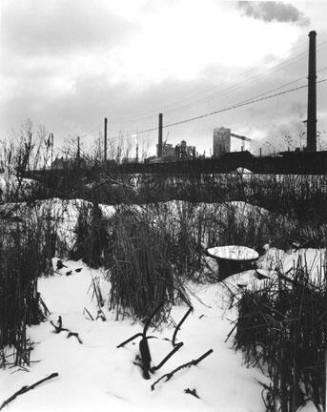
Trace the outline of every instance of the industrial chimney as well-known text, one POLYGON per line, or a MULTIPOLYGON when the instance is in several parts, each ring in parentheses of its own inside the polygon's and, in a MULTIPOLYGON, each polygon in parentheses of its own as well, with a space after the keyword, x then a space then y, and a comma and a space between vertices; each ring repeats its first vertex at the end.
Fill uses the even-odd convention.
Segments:
POLYGON ((316 152, 317 148, 316 133, 316 126, 317 120, 316 113, 317 109, 316 94, 316 31, 310 31, 309 36, 309 51, 308 74, 308 92, 307 115, 307 150, 311 152, 316 152))
POLYGON ((158 130, 158 138, 157 153, 157 157, 160 158, 162 157, 162 152, 163 142, 162 138, 163 124, 163 114, 161 113, 159 113, 158 130))

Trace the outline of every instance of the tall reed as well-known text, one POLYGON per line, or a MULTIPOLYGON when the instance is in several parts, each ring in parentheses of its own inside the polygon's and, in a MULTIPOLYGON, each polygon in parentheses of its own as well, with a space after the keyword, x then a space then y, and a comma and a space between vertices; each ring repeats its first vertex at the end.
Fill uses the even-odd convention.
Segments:
POLYGON ((278 283, 268 282, 263 290, 253 291, 244 290, 238 302, 238 316, 234 341, 235 348, 243 351, 246 365, 259 366, 271 379, 271 385, 263 385, 263 398, 267 411, 294 412, 310 398, 320 412, 326 409, 326 381, 325 354, 327 342, 327 285, 323 274, 319 283, 311 281, 309 272, 307 267, 299 261, 292 274, 285 275, 280 272, 278 283))

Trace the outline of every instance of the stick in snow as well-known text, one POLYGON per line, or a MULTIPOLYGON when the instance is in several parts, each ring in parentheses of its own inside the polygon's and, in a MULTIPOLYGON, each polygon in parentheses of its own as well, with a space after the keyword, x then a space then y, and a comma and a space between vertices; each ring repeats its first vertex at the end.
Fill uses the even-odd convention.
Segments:
POLYGON ((51 325, 55 328, 55 333, 59 333, 63 331, 65 331, 69 332, 69 330, 65 328, 62 327, 62 318, 60 315, 58 318, 57 325, 54 324, 53 321, 50 321, 51 325))
POLYGON ((128 343, 132 341, 138 337, 140 336, 144 336, 143 335, 142 333, 138 333, 134 335, 128 339, 118 345, 117 348, 120 348, 124 346, 128 343))
POLYGON ((41 384, 46 381, 58 376, 60 374, 56 373, 52 373, 52 374, 40 380, 29 386, 23 386, 20 390, 16 392, 10 397, 1 404, 0 409, 1 410, 7 405, 20 395, 21 395, 33 389, 37 386, 41 384))
POLYGON ((173 355, 176 352, 183 346, 183 342, 179 342, 181 343, 176 344, 172 350, 157 366, 150 368, 150 371, 153 373, 161 368, 173 355))
POLYGON ((94 318, 93 317, 86 307, 84 307, 83 314, 85 313, 89 316, 90 320, 94 321, 94 318))
POLYGON ((177 325, 173 334, 172 340, 172 344, 174 347, 179 344, 176 344, 176 338, 177 334, 181 327, 184 322, 188 316, 193 310, 193 308, 191 305, 186 313, 177 325))
POLYGON ((77 332, 72 332, 71 330, 62 327, 62 318, 63 317, 59 316, 57 321, 58 325, 56 325, 51 321, 50 320, 51 325, 55 328, 55 331, 54 332, 58 334, 59 333, 63 331, 69 332, 67 334, 67 338, 70 338, 71 336, 75 336, 80 344, 82 344, 83 343, 77 332))
POLYGON ((81 345, 83 343, 79 336, 80 335, 76 332, 73 332, 69 331, 67 335, 67 338, 70 338, 72 336, 76 337, 76 338, 81 345))
POLYGON ((172 378, 175 373, 184 368, 188 367, 195 366, 204 359, 212 353, 213 353, 213 350, 211 349, 205 353, 197 359, 193 360, 182 365, 178 367, 171 372, 166 374, 161 377, 151 385, 151 390, 153 391, 158 383, 165 378, 166 378, 166 382, 172 378))
POLYGON ((194 389, 190 389, 188 388, 183 391, 187 394, 189 394, 199 399, 200 399, 199 395, 197 393, 195 387, 194 389))

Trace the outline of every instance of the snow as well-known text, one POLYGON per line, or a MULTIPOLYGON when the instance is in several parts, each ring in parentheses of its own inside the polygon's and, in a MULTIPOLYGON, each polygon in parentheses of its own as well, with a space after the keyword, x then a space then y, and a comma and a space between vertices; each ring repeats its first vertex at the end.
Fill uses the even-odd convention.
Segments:
POLYGON ((249 260, 254 260, 259 258, 259 253, 254 250, 250 248, 243 246, 239 246, 231 245, 229 246, 225 246, 215 247, 207 249, 207 252, 212 256, 223 259, 227 259, 244 261, 249 260))
POLYGON ((17 193, 18 197, 20 198, 22 194, 26 195, 32 192, 33 188, 39 184, 33 179, 22 178, 20 183, 19 182, 15 173, 12 171, 5 170, 7 171, 0 173, 0 200, 5 201, 7 196, 14 194, 19 187, 19 193, 17 193), (20 184, 20 188, 19 185, 20 184))
MULTIPOLYGON (((16 203, 6 203, 0 206, 0 212, 10 215, 10 217, 18 217, 30 223, 39 225, 41 221, 49 217, 50 221, 54 224, 59 241, 65 246, 66 250, 71 250, 76 240, 76 234, 75 230, 78 220, 79 213, 83 208, 92 207, 91 203, 81 199, 65 200, 57 198, 47 199, 49 200, 36 201, 31 204, 26 202, 16 203)), ((99 206, 105 218, 111 218, 116 212, 116 208, 113 206, 99 204, 99 206)))
MULTIPOLYGON (((48 321, 30 328, 28 332, 35 346, 31 354, 32 363, 27 372, 16 369, 0 370, 0 403, 24 385, 29 385, 56 371, 59 376, 20 396, 5 408, 10 412, 40 412, 133 411, 225 411, 265 411, 260 394, 261 388, 257 380, 266 382, 266 378, 255 368, 248 369, 242 365, 242 354, 234 352, 229 341, 225 343, 226 337, 232 327, 230 320, 235 318, 236 312, 226 311, 227 295, 223 284, 203 285, 188 284, 194 311, 186 320, 177 336, 177 342, 183 341, 184 345, 167 363, 148 380, 142 378, 140 368, 133 363, 138 352, 138 339, 117 350, 117 345, 142 329, 142 325, 129 319, 115 321, 115 314, 108 311, 107 301, 104 308, 107 321, 91 321, 82 313, 85 306, 95 317, 97 310, 96 302, 92 297, 90 286, 93 278, 99 278, 103 296, 107 298, 110 287, 101 271, 91 270, 81 262, 63 262, 67 267, 60 270, 52 277, 39 279, 39 289, 44 300, 52 313, 48 321), (152 392, 150 385, 161 376, 184 363, 196 358, 212 348, 214 353, 197 365, 180 371, 168 382, 161 381, 152 392), (55 333, 50 321, 56 322, 61 314, 64 327, 74 332, 78 332, 84 344, 79 344, 75 337, 66 338, 67 332, 55 333), (196 390, 200 400, 184 392, 187 388, 196 390), (65 274, 72 270, 70 277, 65 274), (76 272, 81 266, 83 271, 76 272)), ((171 339, 174 328, 168 324, 155 331, 148 331, 157 338, 149 341, 154 366, 173 348, 167 338, 171 339)), ((172 311, 172 322, 178 323, 187 310, 186 306, 175 306, 172 311)))
MULTIPOLYGON (((184 345, 168 362, 147 381, 142 378, 140 368, 132 363, 138 353, 138 339, 117 350, 118 344, 142 330, 142 325, 129 319, 117 321, 115 313, 108 310, 108 298, 110 287, 103 271, 90 269, 83 262, 65 261, 66 266, 53 276, 39 279, 39 290, 51 313, 48 320, 40 325, 29 328, 28 335, 34 343, 34 349, 31 354, 32 363, 27 372, 16 367, 0 370, 0 404, 23 386, 30 385, 54 372, 58 372, 59 376, 20 396, 4 408, 10 412, 37 412, 140 411, 211 411, 260 412, 265 410, 261 396, 261 387, 258 381, 268 382, 258 368, 247 369, 242 363, 242 354, 232 349, 232 338, 225 342, 227 336, 237 315, 235 309, 229 310, 228 290, 239 291, 244 287, 257 290, 265 286, 266 282, 277 279, 277 269, 287 273, 296 266, 299 259, 308 266, 311 280, 319 281, 325 274, 325 263, 326 249, 302 249, 285 251, 267 246, 265 254, 257 260, 259 271, 252 270, 231 276, 222 283, 203 285, 187 284, 194 311, 186 320, 177 336, 177 342, 183 341, 184 345), (197 366, 181 370, 168 382, 161 381, 153 392, 150 388, 152 383, 161 376, 184 363, 197 358, 211 348, 215 351, 197 366), (85 313, 85 307, 95 319, 98 310, 96 301, 92 295, 92 279, 98 280, 103 296, 106 300, 103 310, 107 319, 91 321, 85 313), (84 344, 79 344, 75 337, 67 338, 67 332, 55 333, 50 321, 56 323, 59 315, 63 318, 63 327, 79 334, 84 344), (200 399, 183 392, 187 389, 196 389, 200 399), (257 272, 268 277, 263 279, 258 278, 257 272)), ((61 240, 71 247, 75 238, 74 230, 78 217, 79 208, 87 202, 81 200, 65 201, 53 199, 37 203, 30 211, 29 218, 37 219, 49 210, 52 217, 58 224, 57 232, 61 240)), ((154 366, 158 364, 173 347, 167 338, 171 339, 174 330, 173 326, 181 319, 187 310, 186 306, 177 306, 172 309, 171 322, 149 333, 157 338, 149 341, 154 366)), ((197 204, 189 208, 190 218, 195 221, 202 210, 206 213, 227 213, 230 207, 235 208, 238 220, 246 219, 255 210, 259 220, 267 211, 241 202, 231 202, 227 204, 197 204)), ((251 260, 259 257, 255 250, 234 245, 207 249, 209 253, 224 258, 251 260)), ((153 208, 153 215, 165 208, 173 229, 184 212, 185 203, 172 201, 153 208)), ((100 205, 104 215, 109 218, 116 213, 117 207, 100 205)), ((213 271, 217 273, 217 260, 206 256, 206 261, 213 271)), ((20 204, 20 210, 15 212, 18 216, 26 215, 28 204, 20 204)), ((142 205, 129 207, 142 212, 142 205)), ((303 411, 311 410, 309 405, 303 411)), ((158 213, 158 224, 161 218, 158 213)))
POLYGON ((286 252, 280 249, 274 248, 270 248, 263 256, 258 259, 257 264, 258 267, 268 270, 272 272, 279 270, 283 273, 292 275, 292 269, 296 268, 299 262, 305 267, 306 267, 308 271, 310 280, 314 282, 321 282, 321 281, 325 275, 326 263, 326 249, 303 248, 296 250, 290 250, 286 252))

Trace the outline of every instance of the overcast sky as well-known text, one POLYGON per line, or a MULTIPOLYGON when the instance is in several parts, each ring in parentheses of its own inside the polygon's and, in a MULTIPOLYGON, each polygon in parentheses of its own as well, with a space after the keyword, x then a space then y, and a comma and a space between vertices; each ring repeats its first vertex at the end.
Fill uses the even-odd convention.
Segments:
MULTIPOLYGON (((159 111, 164 114, 164 125, 225 108, 246 100, 307 84, 308 34, 310 30, 317 30, 317 58, 318 80, 327 78, 327 2, 243 2, 206 0, 1 0, 1 55, 0 138, 11 137, 11 129, 17 129, 29 117, 35 126, 41 124, 54 133, 56 146, 62 145, 65 139, 80 135, 85 149, 98 137, 103 128, 103 117, 109 118, 109 138, 113 141, 120 132, 134 141, 137 133, 139 141, 147 141, 153 154, 157 137, 156 131, 145 133, 141 131, 157 126, 159 111)), ((302 89, 292 93, 176 126, 164 128, 164 139, 176 145, 182 138, 208 155, 212 149, 213 128, 222 126, 231 128, 233 132, 246 135, 258 141, 251 149, 256 150, 267 141, 278 150, 284 135, 291 135, 296 145, 300 143, 299 135, 306 117, 307 89, 302 89)), ((326 141, 327 117, 327 82, 318 85, 318 129, 326 141)))

